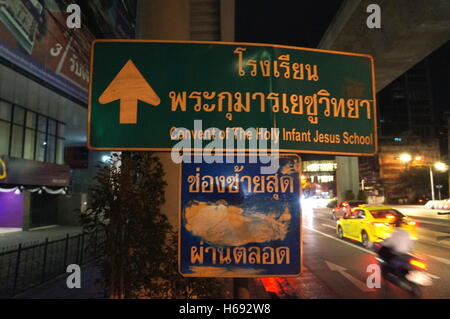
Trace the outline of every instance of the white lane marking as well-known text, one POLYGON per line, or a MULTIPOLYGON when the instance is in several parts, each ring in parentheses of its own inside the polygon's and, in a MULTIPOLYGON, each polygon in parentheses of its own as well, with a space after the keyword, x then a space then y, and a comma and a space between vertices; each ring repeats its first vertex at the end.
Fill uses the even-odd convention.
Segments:
POLYGON ((368 250, 361 247, 355 246, 355 245, 340 239, 335 237, 319 231, 313 228, 304 225, 305 228, 318 233, 326 237, 330 238, 339 242, 347 245, 365 252, 369 253, 373 255, 377 255, 376 253, 368 250))
POLYGON ((449 224, 444 222, 442 223, 430 221, 422 220, 418 219, 414 219, 420 224, 429 224, 438 226, 447 227, 449 226, 449 224))
POLYGON ((323 225, 321 226, 328 227, 335 230, 337 228, 334 226, 329 225, 325 224, 321 224, 323 225))
POLYGON ((336 271, 338 272, 344 277, 348 280, 360 290, 363 292, 373 292, 376 290, 368 288, 366 284, 363 282, 354 277, 350 274, 346 272, 346 268, 345 268, 341 266, 330 262, 326 260, 325 261, 325 262, 331 271, 336 271))
MULTIPOLYGON (((327 234, 319 231, 315 229, 308 226, 302 225, 307 229, 316 232, 326 237, 330 238, 339 242, 345 244, 349 246, 360 250, 371 254, 373 255, 377 255, 377 253, 368 250, 345 241, 327 234)), ((440 277, 437 276, 430 273, 428 273, 428 275, 435 279, 439 279, 440 277)), ((433 258, 432 256, 428 255, 429 257, 433 258)), ((436 257, 439 258, 441 257, 436 257)))
POLYGON ((450 265, 450 260, 448 259, 447 259, 440 257, 429 255, 427 253, 426 257, 427 256, 433 259, 448 265, 450 265))

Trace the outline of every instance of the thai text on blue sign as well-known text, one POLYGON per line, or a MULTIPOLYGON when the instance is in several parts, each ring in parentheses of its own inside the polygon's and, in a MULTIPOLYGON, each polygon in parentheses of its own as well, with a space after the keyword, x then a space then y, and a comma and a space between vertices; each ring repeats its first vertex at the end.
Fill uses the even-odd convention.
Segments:
POLYGON ((221 163, 206 164, 184 163, 182 167, 180 222, 179 268, 182 275, 197 277, 243 277, 298 276, 301 271, 300 218, 300 158, 294 155, 280 155, 280 168, 273 174, 261 174, 262 163, 231 164, 221 163))

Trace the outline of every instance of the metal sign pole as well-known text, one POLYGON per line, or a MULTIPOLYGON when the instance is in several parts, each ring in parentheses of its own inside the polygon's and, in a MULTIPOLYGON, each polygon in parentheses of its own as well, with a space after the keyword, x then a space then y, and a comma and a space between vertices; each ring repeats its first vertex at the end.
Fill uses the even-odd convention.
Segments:
POLYGON ((249 299, 250 297, 248 285, 249 279, 247 278, 234 278, 233 281, 233 298, 236 299, 249 299))

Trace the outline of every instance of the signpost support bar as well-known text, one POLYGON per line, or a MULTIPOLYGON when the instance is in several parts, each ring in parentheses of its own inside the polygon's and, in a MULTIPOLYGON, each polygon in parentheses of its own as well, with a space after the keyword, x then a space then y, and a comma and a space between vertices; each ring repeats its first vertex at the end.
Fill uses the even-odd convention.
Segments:
POLYGON ((234 278, 233 281, 233 298, 236 299, 249 299, 250 297, 248 286, 248 278, 234 278))

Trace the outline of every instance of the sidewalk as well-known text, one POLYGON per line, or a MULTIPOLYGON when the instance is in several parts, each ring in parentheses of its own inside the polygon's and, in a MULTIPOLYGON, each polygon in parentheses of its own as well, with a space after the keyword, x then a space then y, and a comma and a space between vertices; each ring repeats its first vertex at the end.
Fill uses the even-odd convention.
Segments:
MULTIPOLYGON (((107 295, 104 288, 104 281, 101 269, 99 266, 93 265, 88 265, 82 268, 81 284, 81 288, 68 289, 66 282, 68 274, 64 274, 55 279, 44 284, 30 289, 15 296, 14 299, 105 299, 107 295)), ((249 279, 249 290, 251 299, 270 299, 269 295, 265 290, 261 282, 254 279, 249 279)), ((224 283, 224 295, 227 300, 233 297, 233 279, 223 279, 224 283)))
POLYGON ((437 212, 450 212, 450 210, 442 209, 428 209, 421 205, 388 205, 397 209, 403 213, 409 216, 419 218, 423 218, 429 220, 446 222, 450 223, 450 214, 446 215, 438 215, 437 212))
POLYGON ((101 268, 95 265, 89 265, 82 267, 81 284, 81 288, 68 289, 66 282, 68 274, 64 274, 44 284, 30 289, 15 296, 14 299, 101 299, 105 298, 105 292, 103 286, 103 276, 102 278, 101 268))
POLYGON ((0 249, 15 248, 21 243, 24 245, 29 245, 36 244, 40 242, 44 242, 47 237, 50 240, 54 240, 64 238, 68 234, 71 236, 76 235, 82 232, 82 228, 74 226, 56 226, 43 227, 32 230, 27 231, 9 232, 2 233, 0 227, 0 249))
MULTIPOLYGON (((307 268, 303 266, 303 272, 298 278, 250 278, 248 287, 251 299, 269 299, 273 298, 280 299, 324 299, 337 298, 337 296, 326 286, 307 268)), ((69 289, 66 284, 67 275, 65 274, 51 281, 37 287, 28 290, 16 296, 15 299, 103 299, 107 297, 104 288, 104 280, 99 266, 93 265, 89 265, 82 268, 81 284, 81 288, 77 289, 69 289)), ((226 299, 233 298, 233 279, 224 279, 224 294, 226 299)))

